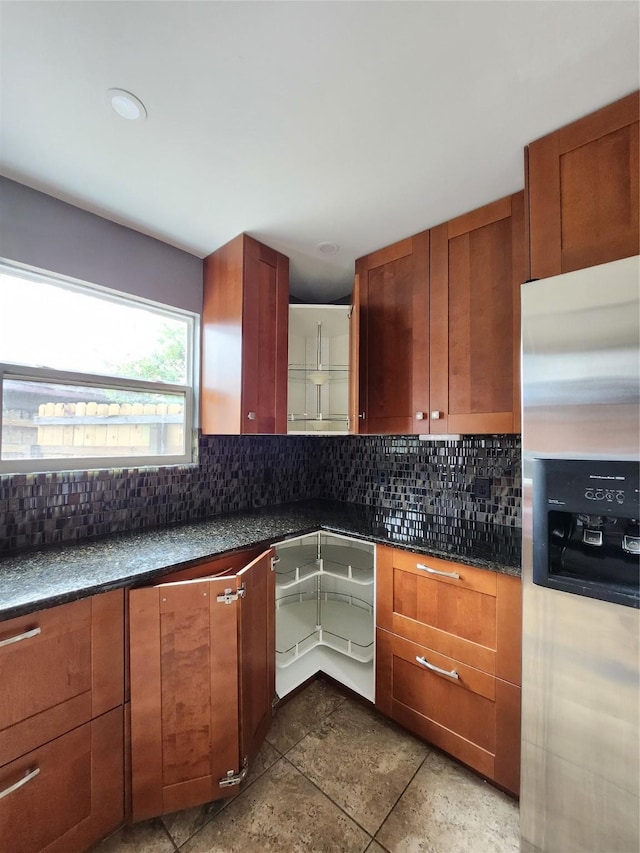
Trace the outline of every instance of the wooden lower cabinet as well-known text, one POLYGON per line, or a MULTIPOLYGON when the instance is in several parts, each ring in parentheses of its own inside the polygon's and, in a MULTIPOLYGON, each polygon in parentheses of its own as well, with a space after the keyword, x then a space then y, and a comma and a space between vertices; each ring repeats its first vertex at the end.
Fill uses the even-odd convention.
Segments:
POLYGON ((18 853, 81 853, 121 824, 124 818, 124 726, 123 722, 124 666, 124 591, 116 590, 0 622, 0 849, 18 853))
POLYGON ((377 546, 377 628, 376 705, 380 711, 515 794, 519 792, 521 611, 521 583, 519 578, 386 546, 377 546))
POLYGON ((81 853, 123 822, 123 710, 121 706, 0 767, 0 793, 14 789, 0 799, 0 846, 12 853, 81 853))
POLYGON ((0 703, 0 766, 123 703, 124 632, 123 627, 124 599, 122 590, 116 590, 12 619, 0 623, 0 681, 2 692, 0 703))
POLYGON ((179 580, 129 592, 130 623, 132 820, 136 821, 234 795, 245 771, 258 751, 269 727, 275 690, 274 601, 274 580, 271 563, 272 551, 268 550, 238 570, 239 556, 224 558, 193 568, 191 580, 182 572, 179 580))
POLYGON ((379 628, 377 634, 377 660, 376 705, 381 712, 515 794, 519 792, 519 753, 520 749, 519 706, 520 688, 379 628), (429 669, 427 664, 440 670, 429 669))

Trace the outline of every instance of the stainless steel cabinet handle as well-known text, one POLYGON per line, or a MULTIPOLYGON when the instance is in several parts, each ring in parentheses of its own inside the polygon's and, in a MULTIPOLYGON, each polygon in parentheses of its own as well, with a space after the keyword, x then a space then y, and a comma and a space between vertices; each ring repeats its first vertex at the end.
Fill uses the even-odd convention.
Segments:
POLYGON ((441 412, 437 410, 433 410, 432 412, 431 410, 431 419, 436 420, 440 419, 442 417, 442 413, 441 412))
POLYGON ((36 767, 31 770, 27 771, 24 777, 17 782, 1 791, 0 792, 0 799, 5 797, 16 791, 26 784, 40 773, 40 768, 36 767))
POLYGON ((420 570, 422 570, 432 574, 457 580, 461 578, 458 572, 447 572, 438 570, 422 564, 417 563, 416 567, 420 570))
POLYGON ((358 417, 361 419, 365 419, 365 413, 363 412, 361 413, 359 413, 358 417))
POLYGON ((1 640, 0 641, 0 648, 6 646, 31 638, 41 633, 41 629, 40 626, 17 635, 1 640))
POLYGON ((249 412, 247 416, 249 420, 255 421, 257 418, 257 416, 255 412, 249 412))
POLYGON ((459 676, 456 670, 448 671, 440 668, 428 662, 425 657, 420 657, 416 656, 416 661, 430 670, 438 674, 443 675, 456 680, 459 680, 459 676))

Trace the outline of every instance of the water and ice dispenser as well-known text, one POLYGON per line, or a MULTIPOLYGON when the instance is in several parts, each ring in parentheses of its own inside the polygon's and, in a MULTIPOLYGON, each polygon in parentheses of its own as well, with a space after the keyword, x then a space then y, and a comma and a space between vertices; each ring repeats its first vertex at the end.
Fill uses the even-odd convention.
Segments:
POLYGON ((534 464, 533 491, 533 580, 534 584, 638 608, 640 599, 640 504, 639 467, 638 462, 553 459, 535 459, 534 464))

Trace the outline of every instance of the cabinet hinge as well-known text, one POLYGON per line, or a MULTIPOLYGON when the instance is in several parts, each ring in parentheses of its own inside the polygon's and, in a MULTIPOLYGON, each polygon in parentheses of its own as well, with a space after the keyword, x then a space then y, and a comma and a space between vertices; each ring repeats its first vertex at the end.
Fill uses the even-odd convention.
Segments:
POLYGON ((235 592, 230 588, 224 590, 224 593, 217 596, 216 601, 219 603, 229 604, 239 599, 237 598, 244 598, 246 593, 246 588, 243 582, 240 587, 235 592))
POLYGON ((280 557, 278 556, 273 556, 271 560, 271 570, 275 572, 275 567, 280 561, 280 557))
POLYGON ((228 787, 238 785, 245 779, 248 773, 248 761, 245 756, 241 770, 237 773, 233 770, 227 771, 226 775, 219 780, 219 787, 228 787))

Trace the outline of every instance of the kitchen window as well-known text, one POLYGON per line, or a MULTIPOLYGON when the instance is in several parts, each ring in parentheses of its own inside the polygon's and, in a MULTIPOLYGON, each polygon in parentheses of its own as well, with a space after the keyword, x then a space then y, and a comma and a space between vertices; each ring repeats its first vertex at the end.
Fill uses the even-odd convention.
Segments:
POLYGON ((198 315, 50 274, 2 263, 0 267, 0 473, 9 473, 188 464, 193 462, 196 410, 196 386, 198 315))

